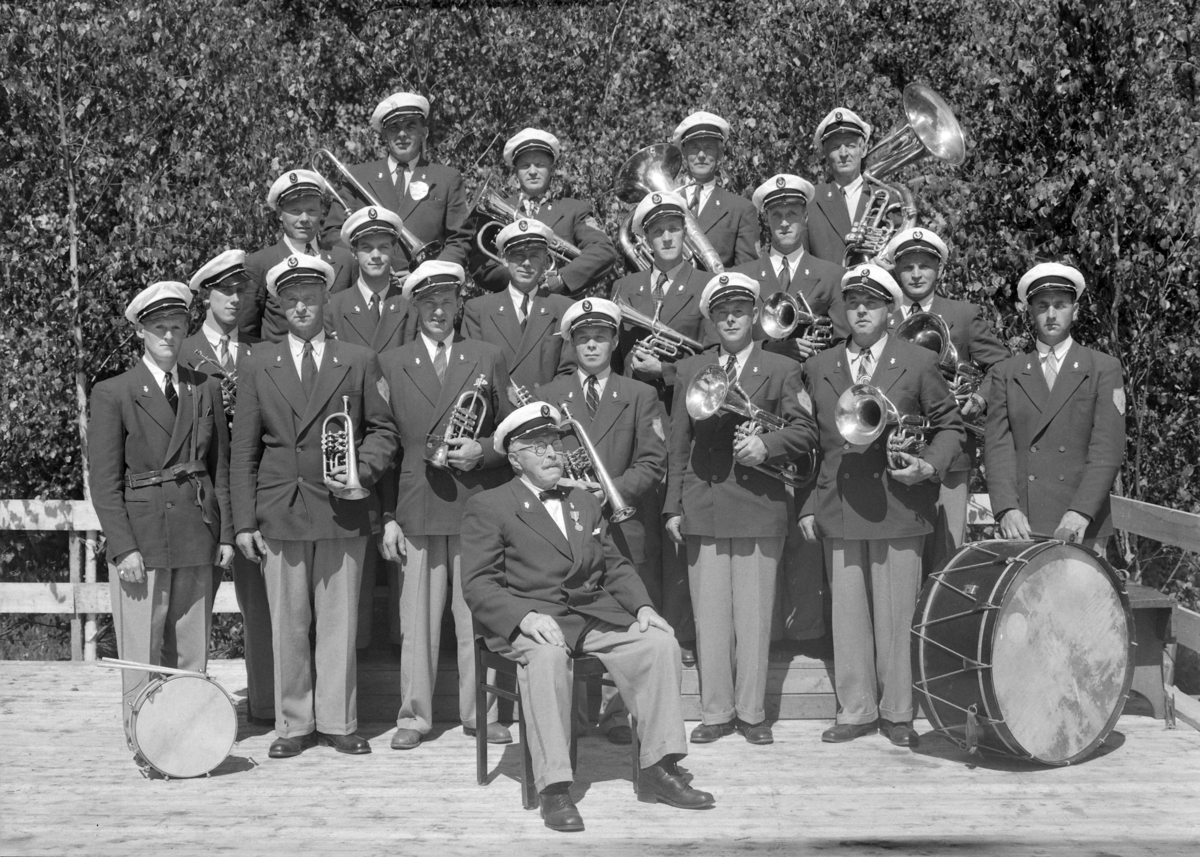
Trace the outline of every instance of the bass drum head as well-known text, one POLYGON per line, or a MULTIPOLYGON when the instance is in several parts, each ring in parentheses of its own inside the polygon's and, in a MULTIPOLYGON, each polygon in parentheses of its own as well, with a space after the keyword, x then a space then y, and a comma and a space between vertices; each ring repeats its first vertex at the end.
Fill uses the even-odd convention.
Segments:
POLYGON ((1089 754, 1110 731, 1120 714, 1132 680, 1132 619, 1127 599, 1117 585, 1112 571, 1089 551, 1076 545, 1056 544, 1036 554, 1018 573, 1007 590, 993 638, 992 679, 1004 724, 1022 748, 1038 761, 1050 764, 1068 764, 1089 754))
POLYGON ((170 676, 158 681, 151 681, 135 701, 131 725, 135 747, 152 767, 168 777, 182 778, 202 776, 217 767, 228 755, 236 739, 238 726, 236 710, 224 690, 214 682, 201 676, 170 676))

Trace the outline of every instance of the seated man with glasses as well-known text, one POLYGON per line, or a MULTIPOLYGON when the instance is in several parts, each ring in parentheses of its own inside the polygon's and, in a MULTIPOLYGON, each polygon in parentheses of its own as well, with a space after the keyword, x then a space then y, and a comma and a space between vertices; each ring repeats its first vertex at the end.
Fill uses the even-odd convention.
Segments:
POLYGON ((536 784, 546 825, 555 830, 582 830, 584 824, 568 790, 573 778, 570 754, 572 655, 596 655, 611 675, 637 724, 641 747, 638 799, 692 809, 714 806, 713 795, 690 788, 677 762, 688 752, 680 697, 681 663, 679 649, 669 625, 658 615, 635 569, 615 547, 598 500, 582 488, 558 488, 563 469, 560 411, 548 404, 535 401, 516 410, 499 425, 492 439, 497 452, 507 455, 516 477, 505 485, 476 495, 467 504, 462 523, 462 579, 464 596, 476 620, 485 629, 487 647, 517 662, 519 687, 527 724, 536 784))

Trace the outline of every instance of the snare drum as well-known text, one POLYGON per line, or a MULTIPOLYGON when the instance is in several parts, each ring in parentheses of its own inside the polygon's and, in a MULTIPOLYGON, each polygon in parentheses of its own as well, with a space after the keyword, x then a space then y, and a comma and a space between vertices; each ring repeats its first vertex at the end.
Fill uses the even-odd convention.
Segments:
POLYGON ((235 705, 225 690, 213 680, 198 674, 175 674, 152 678, 133 703, 130 728, 133 745, 151 767, 170 778, 198 777, 209 773, 226 759, 237 737, 238 723, 235 705))
POLYGON ((914 613, 912 658, 915 691, 933 727, 970 752, 980 749, 1054 765, 1068 765, 1089 756, 1112 730, 1123 709, 1133 678, 1134 625, 1128 597, 1110 565, 1081 546, 1055 541, 1012 541, 992 540, 965 545, 941 571, 928 577, 914 613))

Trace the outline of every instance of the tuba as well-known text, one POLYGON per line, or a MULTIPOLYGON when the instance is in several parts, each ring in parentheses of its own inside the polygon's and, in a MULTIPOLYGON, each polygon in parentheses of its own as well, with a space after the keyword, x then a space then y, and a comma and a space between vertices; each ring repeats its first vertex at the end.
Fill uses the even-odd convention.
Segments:
POLYGON ((594 482, 600 485, 605 494, 611 510, 610 520, 616 524, 627 519, 635 514, 636 509, 625 501, 605 468, 595 447, 581 424, 573 417, 567 404, 563 402, 559 405, 563 417, 562 428, 568 428, 574 433, 580 444, 580 449, 563 454, 571 464, 569 475, 577 480, 594 482))
MULTIPOLYGON (((736 381, 731 381, 722 367, 714 365, 702 369, 689 384, 685 396, 686 410, 693 420, 701 420, 723 411, 745 417, 749 421, 740 424, 736 430, 735 441, 747 436, 767 431, 776 431, 788 428, 790 424, 781 417, 764 410, 750 402, 744 391, 736 381)), ((763 464, 752 467, 794 488, 804 487, 817 473, 810 460, 805 476, 800 475, 792 464, 784 465, 763 464)))
POLYGON ((862 446, 870 444, 881 435, 888 426, 895 427, 887 440, 887 456, 890 469, 901 469, 905 466, 898 454, 903 452, 919 456, 926 446, 925 436, 930 427, 927 419, 920 416, 900 415, 892 402, 875 386, 868 384, 854 384, 840 395, 835 407, 835 422, 842 437, 851 444, 862 446))
POLYGON ((631 265, 638 271, 650 271, 653 266, 653 256, 652 251, 647 242, 635 234, 632 229, 632 213, 631 213, 621 221, 618 233, 618 242, 624 255, 631 265))
POLYGON ((818 351, 828 348, 832 343, 832 321, 827 317, 817 315, 802 293, 790 294, 784 291, 778 291, 767 297, 761 313, 761 324, 763 331, 768 338, 776 341, 794 338, 809 338, 818 351))
POLYGON ((450 450, 449 441, 462 438, 475 439, 479 436, 487 410, 487 401, 482 391, 487 385, 487 376, 481 373, 475 381, 471 390, 465 391, 459 396, 450 412, 447 425, 442 435, 430 434, 427 439, 425 460, 433 467, 444 470, 449 468, 448 457, 450 450))
POLYGON ((200 358, 195 367, 197 369, 206 364, 210 364, 216 368, 221 389, 224 411, 229 421, 234 417, 237 387, 237 373, 235 368, 231 367, 227 369, 206 355, 201 349, 197 348, 194 353, 200 358))
MULTIPOLYGON (((504 261, 496 250, 495 240, 500 230, 523 217, 521 213, 497 194, 489 190, 490 179, 483 185, 470 206, 471 210, 481 214, 483 221, 476 231, 476 245, 483 254, 503 266, 504 261)), ((582 254, 582 249, 554 234, 549 247, 551 262, 551 270, 570 263, 582 254)))
POLYGON ((358 464, 352 419, 349 413, 349 396, 343 396, 343 411, 329 415, 323 422, 321 440, 323 478, 328 482, 337 468, 344 467, 346 474, 346 485, 338 489, 330 489, 332 494, 340 499, 357 500, 369 496, 370 491, 361 484, 358 474, 358 464))
POLYGON ((650 318, 632 307, 627 301, 618 297, 616 302, 622 313, 622 319, 649 331, 651 335, 641 340, 638 345, 647 348, 659 359, 674 360, 700 353, 704 348, 703 344, 676 331, 654 318, 650 318))
POLYGON ((903 184, 887 184, 887 179, 894 173, 931 155, 951 166, 961 165, 965 157, 965 138, 952 110, 938 94, 924 84, 910 83, 903 91, 903 109, 905 117, 886 137, 870 149, 864 157, 862 175, 865 187, 871 188, 871 196, 867 205, 847 236, 843 266, 850 267, 875 259, 896 232, 916 226, 917 212, 912 192, 903 184), (898 206, 901 212, 901 222, 898 226, 885 220, 898 206), (900 204, 888 203, 889 198, 900 199, 900 204))
MULTIPOLYGON (((370 206, 381 208, 385 207, 351 172, 328 148, 322 148, 315 151, 310 159, 310 168, 324 179, 333 197, 341 204, 347 215, 353 210, 347 203, 345 199, 325 177, 318 168, 319 159, 324 159, 361 202, 359 207, 370 206)), ((426 261, 437 258, 442 249, 442 242, 438 241, 424 242, 401 224, 399 239, 415 267, 426 261)))
MULTIPOLYGON (((961 361, 951 338, 948 326, 943 318, 935 313, 921 311, 908 316, 894 329, 897 338, 923 347, 937 353, 939 360, 939 369, 950 384, 951 390, 960 408, 978 390, 984 375, 977 367, 966 361, 961 361)), ((977 433, 983 432, 980 426, 968 423, 968 428, 977 433)))
MULTIPOLYGON (((635 206, 650 192, 676 192, 676 177, 682 164, 682 154, 678 148, 668 143, 660 143, 639 150, 622 165, 614 177, 615 192, 620 200, 635 206)), ((726 269, 691 211, 684 206, 685 230, 685 256, 694 266, 713 273, 721 273, 726 269)), ((630 261, 640 270, 645 270, 635 258, 630 261)))

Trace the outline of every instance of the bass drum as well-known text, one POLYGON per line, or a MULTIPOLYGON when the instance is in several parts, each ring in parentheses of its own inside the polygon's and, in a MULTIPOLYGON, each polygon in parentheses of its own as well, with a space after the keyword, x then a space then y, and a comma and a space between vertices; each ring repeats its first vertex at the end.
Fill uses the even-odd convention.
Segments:
POLYGON ((139 752, 149 765, 168 778, 198 777, 209 773, 226 759, 237 737, 238 723, 235 705, 225 690, 213 680, 199 674, 182 674, 153 678, 134 701, 130 728, 135 751, 139 752))
POLYGON ((1055 541, 1014 541, 992 540, 965 545, 940 572, 931 575, 921 591, 913 621, 914 644, 912 650, 914 689, 933 728, 972 753, 978 749, 1052 765, 1067 765, 1089 756, 1112 730, 1123 709, 1133 678, 1135 636, 1131 608, 1122 584, 1109 564, 1081 546, 1055 541))

